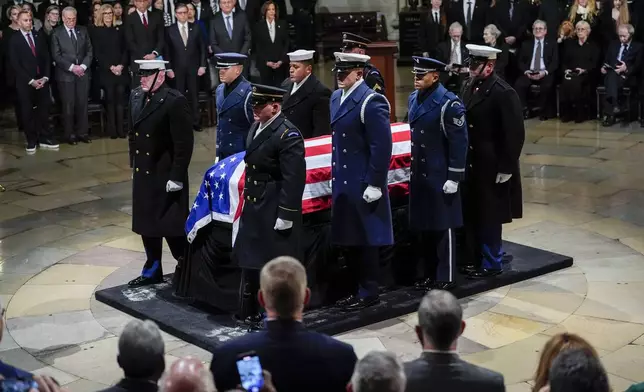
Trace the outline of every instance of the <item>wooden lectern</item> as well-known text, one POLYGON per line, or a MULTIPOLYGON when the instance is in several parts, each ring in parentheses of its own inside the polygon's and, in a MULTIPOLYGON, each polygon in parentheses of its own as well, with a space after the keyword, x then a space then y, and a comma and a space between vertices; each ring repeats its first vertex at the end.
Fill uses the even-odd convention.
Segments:
POLYGON ((396 111, 396 99, 395 66, 394 56, 398 51, 398 44, 394 41, 384 41, 382 42, 374 42, 368 45, 367 53, 371 58, 370 62, 380 70, 385 81, 385 94, 391 106, 391 122, 397 122, 396 111))

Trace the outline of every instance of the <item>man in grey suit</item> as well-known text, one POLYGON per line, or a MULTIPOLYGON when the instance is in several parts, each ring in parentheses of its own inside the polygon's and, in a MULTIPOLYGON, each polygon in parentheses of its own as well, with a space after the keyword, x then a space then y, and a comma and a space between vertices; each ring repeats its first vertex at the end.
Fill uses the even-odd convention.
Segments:
POLYGON ((55 29, 51 36, 51 42, 52 58, 55 64, 55 78, 59 87, 64 130, 64 137, 69 144, 74 145, 79 141, 86 143, 91 143, 88 134, 88 114, 89 70, 92 60, 92 47, 88 33, 85 27, 76 25, 77 13, 76 9, 72 7, 65 7, 62 13, 63 25, 55 29))
POLYGON ((405 364, 405 371, 407 378, 406 392, 414 392, 427 391, 429 385, 431 390, 457 392, 505 392, 503 376, 499 373, 485 369, 461 360, 456 351, 458 339, 465 329, 465 323, 462 318, 462 309, 456 298, 450 292, 439 290, 432 290, 422 299, 418 312, 419 324, 416 328, 416 333, 423 347, 423 352, 420 358, 405 364))
MULTIPOLYGON (((251 48, 251 31, 245 13, 241 10, 233 12, 235 5, 235 0, 220 0, 220 11, 212 19, 210 23, 210 41, 212 50, 214 54, 225 53, 240 53, 248 56, 251 48)), ((244 65, 244 76, 248 79, 248 72, 249 64, 244 65)))

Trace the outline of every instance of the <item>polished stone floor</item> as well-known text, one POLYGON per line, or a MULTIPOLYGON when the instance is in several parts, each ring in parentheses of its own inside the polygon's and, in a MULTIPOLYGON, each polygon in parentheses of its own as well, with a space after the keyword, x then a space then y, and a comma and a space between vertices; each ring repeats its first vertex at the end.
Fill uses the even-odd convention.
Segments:
MULTIPOLYGON (((644 382, 644 215, 644 130, 636 126, 615 126, 606 130, 593 121, 582 124, 562 124, 555 120, 544 122, 529 120, 522 164, 526 217, 505 227, 504 237, 512 241, 574 256, 575 267, 462 300, 468 325, 458 348, 466 360, 503 372, 509 391, 529 391, 539 351, 549 336, 565 330, 581 334, 599 350, 615 391, 622 391, 635 382, 644 382)), ((90 145, 62 146, 58 152, 42 151, 27 157, 20 135, 3 120, 0 124, 0 182, 7 190, 0 194, 0 297, 7 308, 7 330, 0 346, 0 359, 34 372, 54 375, 70 392, 94 391, 115 382, 121 375, 116 363, 117 336, 130 317, 93 300, 96 288, 121 284, 137 274, 144 259, 141 241, 130 231, 131 187, 126 140, 99 139, 90 145)), ((419 355, 420 347, 413 332, 417 317, 412 314, 338 336, 353 345, 360 356, 372 349, 390 349, 406 361, 419 355)), ((215 148, 213 128, 198 135, 190 171, 193 193, 205 169, 213 162, 215 148)), ((168 360, 191 354, 209 362, 210 354, 169 335, 165 335, 168 360)), ((403 81, 396 98, 400 117, 404 114, 410 72, 403 68, 397 77, 403 81)), ((166 249, 167 271, 173 265, 166 249)))

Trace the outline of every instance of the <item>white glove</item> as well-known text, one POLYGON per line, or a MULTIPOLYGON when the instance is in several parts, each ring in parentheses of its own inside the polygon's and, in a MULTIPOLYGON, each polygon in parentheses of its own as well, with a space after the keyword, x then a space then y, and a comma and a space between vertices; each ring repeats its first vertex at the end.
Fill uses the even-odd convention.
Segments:
POLYGON ((170 181, 167 182, 166 187, 166 192, 174 192, 183 189, 183 184, 180 182, 175 182, 170 180, 170 181))
POLYGON ((451 180, 447 180, 444 185, 442 189, 445 194, 453 194, 457 192, 458 188, 458 182, 453 181, 451 180))
POLYGON ((369 185, 365 190, 363 194, 363 199, 368 203, 370 203, 376 201, 382 197, 382 192, 380 188, 369 185))
POLYGON ((512 176, 512 174, 510 174, 498 173, 496 177, 496 183, 504 183, 508 181, 512 176))
POLYGON ((280 218, 277 218, 274 228, 274 230, 278 230, 279 231, 288 229, 292 228, 293 224, 293 222, 292 221, 284 220, 280 218))

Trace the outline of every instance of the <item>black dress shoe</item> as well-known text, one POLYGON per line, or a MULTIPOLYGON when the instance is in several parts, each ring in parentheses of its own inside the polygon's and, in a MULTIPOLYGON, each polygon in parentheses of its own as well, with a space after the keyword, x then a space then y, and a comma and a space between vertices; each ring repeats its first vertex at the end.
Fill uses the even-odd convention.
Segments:
POLYGON ((111 135, 110 138, 111 139, 113 140, 118 138, 119 137, 115 135, 111 135))
POLYGON ((90 140, 89 136, 81 136, 83 137, 79 137, 78 140, 83 143, 87 144, 91 143, 91 138, 90 140))
POLYGON ((249 316, 244 320, 244 324, 248 327, 248 332, 258 331, 259 330, 263 329, 264 325, 264 318, 262 314, 261 313, 257 313, 257 314, 249 316))
POLYGON ((463 266, 462 265, 459 269, 459 272, 462 274, 466 275, 478 269, 478 266, 473 264, 468 264, 463 266))
POLYGON ((202 126, 197 125, 196 124, 193 128, 195 132, 201 132, 204 130, 200 127, 202 126))
POLYGON ((605 116, 603 121, 602 124, 603 126, 607 127, 611 126, 615 124, 615 118, 612 116, 605 116))
POLYGON ((540 121, 546 121, 548 120, 548 116, 544 115, 540 115, 539 118, 540 121))
POLYGON ((354 301, 355 297, 354 295, 350 295, 350 296, 345 297, 337 301, 336 300, 335 306, 338 307, 342 308, 353 301, 354 301))
POLYGON ((448 291, 457 286, 455 282, 435 282, 433 286, 433 289, 439 290, 443 290, 448 291))
POLYGON ((67 139, 67 143, 70 145, 76 145, 77 143, 77 142, 76 138, 72 136, 73 137, 71 137, 67 139))
POLYGON ((156 284, 162 283, 163 281, 163 276, 159 276, 149 277, 140 276, 136 278, 127 283, 129 287, 138 287, 156 284))
POLYGON ((361 298, 354 296, 353 295, 353 299, 347 303, 342 308, 343 311, 355 311, 364 309, 371 306, 376 305, 379 301, 379 296, 372 296, 361 298))
POLYGON ((469 279, 480 279, 490 277, 492 277, 500 274, 504 271, 501 269, 492 269, 480 268, 470 273, 467 277, 469 279))
POLYGON ((527 120, 531 118, 531 113, 529 109, 524 109, 523 112, 523 117, 526 121, 527 120))
POLYGON ((513 261, 513 255, 504 252, 502 256, 502 262, 503 264, 507 264, 513 261))
POLYGON ((427 291, 431 290, 434 284, 433 280, 429 278, 428 278, 417 281, 414 285, 414 289, 421 291, 427 291))

